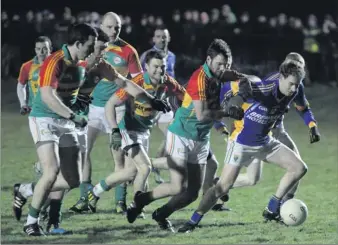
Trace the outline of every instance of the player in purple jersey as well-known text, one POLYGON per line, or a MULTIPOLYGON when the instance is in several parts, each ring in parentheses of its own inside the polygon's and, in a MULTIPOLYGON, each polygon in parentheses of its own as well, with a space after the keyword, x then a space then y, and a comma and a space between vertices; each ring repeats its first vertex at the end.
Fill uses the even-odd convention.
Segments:
MULTIPOLYGON (((282 199, 288 192, 307 172, 307 166, 299 156, 283 144, 269 135, 269 133, 278 119, 285 113, 290 103, 295 102, 297 103, 303 99, 297 91, 305 75, 304 67, 297 62, 288 60, 282 63, 279 71, 280 77, 269 78, 260 82, 249 82, 252 88, 251 93, 251 98, 245 99, 242 107, 245 111, 244 119, 234 121, 234 129, 229 140, 225 160, 225 164, 220 179, 216 185, 210 188, 204 196, 197 209, 193 214, 191 218, 178 232, 189 232, 196 228, 205 213, 209 211, 216 202, 218 198, 226 194, 235 182, 242 167, 251 165, 253 159, 259 159, 274 163, 287 171, 282 178, 276 192, 271 198, 263 213, 265 220, 275 220, 280 221, 280 216, 279 212, 282 199)), ((237 94, 239 90, 239 82, 226 83, 226 98, 230 97, 237 94)))
MULTIPOLYGON (((300 101, 294 103, 295 108, 303 120, 305 125, 309 126, 310 144, 320 141, 320 134, 318 129, 317 124, 304 92, 304 87, 301 83, 298 90, 298 93, 301 99, 300 101)), ((246 172, 247 173, 239 174, 233 186, 235 188, 255 185, 261 179, 263 164, 262 160, 256 159, 247 167, 246 172)), ((286 131, 283 123, 284 115, 278 119, 271 131, 274 138, 275 138, 299 155, 299 152, 297 147, 292 139, 286 131)), ((286 57, 285 61, 291 60, 299 62, 301 66, 305 67, 305 62, 303 58, 300 54, 296 53, 289 53, 286 57)), ((289 199, 293 198, 298 186, 298 182, 283 198, 283 202, 289 199)), ((280 77, 278 72, 274 72, 266 77, 264 80, 280 77)), ((224 94, 221 90, 221 96, 224 100, 224 94)))

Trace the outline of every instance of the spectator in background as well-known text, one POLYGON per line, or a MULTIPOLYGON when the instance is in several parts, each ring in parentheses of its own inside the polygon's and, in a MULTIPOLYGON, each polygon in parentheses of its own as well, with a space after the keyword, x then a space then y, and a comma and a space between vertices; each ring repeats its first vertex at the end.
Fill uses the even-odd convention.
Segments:
POLYGON ((311 81, 318 81, 321 79, 322 69, 321 57, 320 52, 321 50, 319 41, 321 33, 322 32, 320 26, 319 28, 317 17, 312 14, 308 16, 307 24, 304 29, 304 52, 305 58, 309 72, 309 76, 311 81))
POLYGON ((335 86, 336 88, 338 81, 338 64, 337 66, 338 60, 338 29, 337 25, 334 21, 333 17, 330 15, 326 15, 323 22, 322 33, 322 40, 321 53, 324 71, 325 81, 329 81, 330 85, 335 86))
POLYGON ((145 70, 145 58, 147 53, 151 50, 157 50, 163 52, 163 53, 166 58, 166 71, 170 76, 175 77, 175 69, 176 57, 174 53, 170 51, 168 47, 170 42, 170 35, 168 29, 163 26, 159 26, 155 28, 154 34, 152 39, 154 46, 150 49, 146 51, 140 56, 140 60, 142 65, 143 70, 145 70))

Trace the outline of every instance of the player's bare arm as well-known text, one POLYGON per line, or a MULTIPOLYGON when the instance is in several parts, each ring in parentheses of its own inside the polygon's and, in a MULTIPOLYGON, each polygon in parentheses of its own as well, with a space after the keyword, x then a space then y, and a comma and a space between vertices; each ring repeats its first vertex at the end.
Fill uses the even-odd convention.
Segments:
POLYGON ((64 104, 59 98, 57 95, 56 90, 50 86, 45 86, 40 88, 41 93, 41 97, 44 103, 46 103, 49 108, 56 113, 65 118, 70 118, 73 112, 72 111, 72 110, 65 105, 64 104))
POLYGON ((123 100, 121 100, 118 96, 114 94, 114 95, 110 97, 105 106, 105 115, 108 122, 111 128, 118 128, 118 125, 116 117, 116 107, 120 105, 125 101, 123 100))
POLYGON ((22 84, 19 82, 18 81, 17 88, 17 94, 20 104, 21 109, 22 107, 27 106, 26 100, 27 102, 26 91, 26 84, 22 84))

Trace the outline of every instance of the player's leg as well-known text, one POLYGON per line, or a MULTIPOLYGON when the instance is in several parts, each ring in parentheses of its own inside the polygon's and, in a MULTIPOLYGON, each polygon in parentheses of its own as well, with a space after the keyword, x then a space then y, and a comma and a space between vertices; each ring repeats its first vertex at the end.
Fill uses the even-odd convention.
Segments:
POLYGON ((192 231, 199 223, 203 217, 203 215, 209 211, 216 203, 218 199, 228 193, 230 189, 233 185, 239 173, 242 166, 248 166, 252 160, 253 152, 247 151, 246 146, 239 144, 234 141, 229 141, 228 143, 224 165, 219 181, 205 193, 197 209, 193 214, 190 220, 183 226, 177 231, 183 233, 192 231))
MULTIPOLYGON (((171 111, 167 113, 159 113, 159 118, 157 122, 157 125, 164 137, 164 139, 161 143, 160 147, 158 149, 156 156, 156 158, 160 158, 165 157, 165 139, 167 134, 167 130, 170 123, 173 119, 174 118, 174 114, 173 111, 171 111)), ((154 173, 155 177, 155 182, 159 184, 164 182, 163 178, 160 175, 160 169, 162 168, 157 168, 157 167, 153 165, 152 172, 154 173)))
POLYGON ((49 199, 49 203, 48 220, 46 230, 49 234, 56 235, 62 235, 69 234, 72 233, 60 227, 60 224, 62 220, 62 214, 61 210, 62 202, 63 196, 64 198, 65 191, 54 191, 56 192, 51 192, 48 198, 49 199))
POLYGON ((167 197, 176 195, 180 193, 184 190, 184 183, 187 178, 187 169, 186 164, 188 156, 187 140, 172 133, 168 131, 166 143, 167 160, 169 169, 170 178, 170 182, 166 182, 159 185, 152 190, 153 191, 143 193, 141 192, 136 193, 134 199, 134 205, 128 209, 127 214, 128 222, 133 223, 138 215, 142 210, 145 206, 156 200, 161 199, 167 197))
MULTIPOLYGON (((122 183, 115 187, 115 206, 113 210, 115 212, 119 214, 125 214, 126 210, 126 205, 127 187, 127 183, 122 183)), ((113 157, 114 163, 114 171, 117 172, 123 169, 125 165, 125 153, 122 149, 116 150, 112 148, 110 148, 111 153, 113 157)), ((116 108, 116 117, 118 124, 124 116, 125 112, 125 105, 122 105, 116 108)), ((110 135, 111 131, 108 123, 106 119, 105 118, 104 123, 106 132, 110 135)))
MULTIPOLYGON (((124 214, 126 211, 126 205, 127 187, 127 183, 121 183, 115 187, 115 206, 114 211, 119 214, 124 214)), ((113 159, 115 164, 114 165, 115 167, 114 172, 119 172, 124 169, 125 165, 125 152, 121 149, 115 150, 112 148, 110 148, 113 159)))
POLYGON ((83 160, 82 173, 82 180, 80 184, 80 198, 75 205, 72 206, 69 210, 73 212, 80 213, 87 211, 89 211, 88 204, 87 195, 88 189, 89 191, 92 187, 91 180, 92 169, 91 152, 95 143, 95 142, 101 131, 100 126, 101 128, 101 121, 99 120, 92 120, 90 124, 91 125, 88 125, 87 135, 86 140, 87 138, 87 146, 86 153, 83 160))
POLYGON ((196 200, 198 197, 199 192, 202 187, 204 181, 205 175, 206 170, 207 158, 210 152, 209 149, 210 146, 209 141, 203 142, 196 142, 191 141, 191 146, 192 150, 188 153, 187 174, 187 186, 178 194, 172 197, 169 202, 164 205, 158 209, 153 213, 153 218, 159 225, 163 229, 169 229, 172 231, 174 230, 167 219, 172 213, 187 206, 196 200))
MULTIPOLYGON (((280 126, 272 130, 273 134, 274 137, 289 148, 296 153, 296 154, 300 156, 298 149, 295 143, 289 135, 285 130, 283 122, 282 122, 280 126)), ((283 198, 283 202, 284 202, 294 197, 299 185, 299 182, 297 182, 292 188, 283 198)))
POLYGON ((276 192, 271 198, 267 207, 263 213, 264 218, 267 220, 279 220, 279 211, 282 199, 302 177, 306 174, 307 170, 307 166, 297 154, 291 150, 286 146, 278 141, 273 139, 266 147, 265 151, 267 155, 266 156, 266 160, 277 165, 286 170, 286 172, 281 179, 276 192))
POLYGON ((48 196, 56 179, 60 169, 59 148, 59 140, 61 133, 60 128, 53 124, 53 119, 49 118, 43 118, 29 117, 29 123, 34 142, 36 145, 38 157, 42 167, 43 171, 41 178, 39 179, 34 188, 33 197, 29 208, 29 212, 24 230, 28 235, 37 236, 45 235, 38 224, 38 219, 41 208, 48 196))
POLYGON ((262 174, 263 165, 263 161, 257 158, 256 157, 248 167, 247 166, 246 173, 239 174, 233 186, 233 188, 236 188, 250 186, 256 185, 261 178, 262 174))
MULTIPOLYGON (((203 194, 204 195, 208 189, 212 187, 215 183, 216 184, 219 179, 219 178, 216 177, 216 173, 219 165, 219 163, 216 157, 210 148, 209 153, 207 159, 206 170, 205 177, 202 190, 203 194)), ((212 210, 217 211, 230 211, 230 209, 224 206, 224 203, 228 201, 229 200, 229 196, 227 193, 226 195, 220 198, 218 202, 213 206, 212 210)))

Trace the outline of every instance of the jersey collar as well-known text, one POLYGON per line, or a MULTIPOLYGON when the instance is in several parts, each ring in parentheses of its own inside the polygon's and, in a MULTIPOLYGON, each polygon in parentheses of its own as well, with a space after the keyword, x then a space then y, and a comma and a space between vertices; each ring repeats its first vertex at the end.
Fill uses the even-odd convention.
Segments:
POLYGON ((40 64, 37 56, 36 55, 33 59, 33 63, 36 64, 40 64))
POLYGON ((205 72, 208 78, 212 78, 213 77, 209 68, 207 64, 205 62, 202 67, 203 67, 203 69, 205 72))
POLYGON ((63 53, 64 51, 65 59, 72 62, 73 62, 73 61, 67 46, 65 43, 62 47, 63 53))

